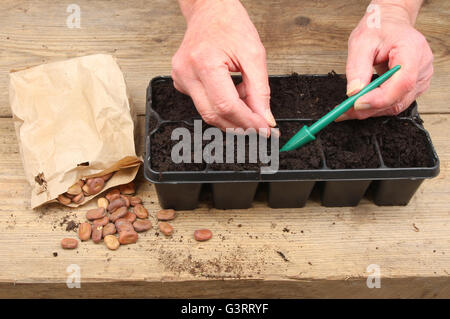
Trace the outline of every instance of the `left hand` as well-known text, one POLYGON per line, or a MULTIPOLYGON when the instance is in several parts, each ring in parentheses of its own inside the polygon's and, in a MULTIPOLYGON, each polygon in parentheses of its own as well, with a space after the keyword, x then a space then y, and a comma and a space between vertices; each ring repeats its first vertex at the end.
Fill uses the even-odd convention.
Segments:
POLYGON ((379 87, 364 95, 356 101, 354 107, 340 117, 337 121, 352 119, 363 119, 375 116, 396 115, 404 111, 421 94, 428 89, 433 72, 433 54, 424 36, 413 27, 414 20, 405 8, 399 5, 380 4, 380 23, 379 28, 369 24, 370 13, 366 14, 351 34, 348 43, 348 55, 346 71, 347 79, 347 95, 351 96, 358 92, 365 86, 370 83, 374 66, 379 75, 396 65, 401 65, 401 69, 379 87))

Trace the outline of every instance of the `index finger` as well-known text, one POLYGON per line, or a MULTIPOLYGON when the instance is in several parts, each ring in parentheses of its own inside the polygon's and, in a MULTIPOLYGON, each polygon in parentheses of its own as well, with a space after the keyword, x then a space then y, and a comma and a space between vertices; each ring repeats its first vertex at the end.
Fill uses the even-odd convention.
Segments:
POLYGON ((269 127, 266 121, 258 114, 252 111, 240 98, 226 65, 198 74, 204 88, 210 104, 218 116, 226 119, 230 122, 235 125, 235 128, 245 128, 265 129, 269 130, 269 127))

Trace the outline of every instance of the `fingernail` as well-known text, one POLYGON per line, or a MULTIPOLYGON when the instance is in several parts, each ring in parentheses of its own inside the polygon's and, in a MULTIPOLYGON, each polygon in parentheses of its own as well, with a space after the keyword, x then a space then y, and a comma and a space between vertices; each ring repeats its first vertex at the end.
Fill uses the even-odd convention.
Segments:
POLYGON ((347 84, 347 96, 351 96, 355 94, 361 90, 364 86, 362 82, 358 79, 353 80, 347 84))
POLYGON ((267 109, 265 112, 265 118, 268 123, 271 127, 275 127, 277 125, 273 115, 271 111, 269 110, 271 109, 267 109))
POLYGON ((335 121, 335 122, 339 122, 347 120, 351 119, 350 118, 347 114, 342 114, 342 115, 338 117, 335 121))
POLYGON ((371 108, 371 105, 368 103, 361 103, 357 101, 354 106, 354 109, 358 111, 362 110, 366 110, 371 108))

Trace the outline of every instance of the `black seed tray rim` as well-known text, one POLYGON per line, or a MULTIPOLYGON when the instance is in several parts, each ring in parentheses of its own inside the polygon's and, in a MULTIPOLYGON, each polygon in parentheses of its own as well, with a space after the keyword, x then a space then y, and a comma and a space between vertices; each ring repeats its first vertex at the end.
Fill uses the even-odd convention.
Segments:
MULTIPOLYGON (((428 142, 429 149, 433 157, 434 165, 430 167, 393 168, 385 166, 379 148, 378 141, 374 140, 374 145, 380 161, 380 166, 376 168, 346 169, 331 169, 326 166, 326 161, 321 146, 322 167, 317 169, 299 170, 279 170, 274 174, 261 173, 257 170, 249 171, 216 171, 208 169, 208 163, 205 170, 199 171, 179 171, 159 172, 150 168, 150 138, 163 124, 182 123, 191 126, 194 119, 201 119, 201 117, 194 117, 188 120, 179 121, 165 120, 152 108, 152 86, 156 81, 171 79, 171 76, 157 76, 151 80, 147 89, 145 129, 145 141, 144 172, 145 178, 152 183, 218 183, 241 182, 262 182, 285 181, 324 181, 333 180, 337 181, 370 180, 421 179, 436 177, 439 173, 440 162, 431 140, 429 134, 421 124, 421 120, 417 110, 416 100, 410 107, 410 117, 397 117, 396 120, 403 120, 410 121, 424 133, 428 142), (150 132, 150 115, 154 116, 158 125, 150 132)), ((280 118, 277 122, 309 122, 317 120, 310 118, 280 118)), ((269 78, 286 77, 290 75, 273 75, 269 78)), ((327 75, 312 74, 307 76, 320 77, 326 77, 327 75)))

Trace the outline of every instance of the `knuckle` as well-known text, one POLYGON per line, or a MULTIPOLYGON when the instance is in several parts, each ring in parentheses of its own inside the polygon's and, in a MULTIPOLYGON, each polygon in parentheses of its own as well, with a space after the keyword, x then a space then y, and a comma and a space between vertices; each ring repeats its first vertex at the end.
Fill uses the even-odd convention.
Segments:
POLYGON ((210 125, 215 126, 218 124, 218 117, 216 113, 212 112, 206 112, 201 114, 202 117, 205 122, 210 125))
POLYGON ((363 29, 359 27, 356 27, 351 33, 348 39, 348 45, 351 46, 356 44, 361 40, 363 33, 363 29))
POLYGON ((171 73, 173 78, 178 78, 183 72, 184 68, 184 64, 182 59, 177 55, 174 55, 171 62, 172 66, 172 70, 171 73))
POLYGON ((410 92, 415 89, 416 83, 416 78, 413 76, 408 74, 403 78, 402 85, 403 87, 406 92, 410 92))
POLYGON ((217 113, 222 116, 226 116, 232 113, 233 107, 233 105, 228 101, 220 101, 214 105, 214 107, 217 113))
POLYGON ((398 102, 393 105, 391 109, 392 115, 397 115, 401 113, 404 109, 404 103, 400 102, 398 102))
POLYGON ((355 118, 359 120, 362 120, 368 118, 369 116, 360 112, 355 112, 355 118))
POLYGON ((263 45, 262 44, 258 44, 256 45, 252 45, 248 46, 247 51, 248 54, 254 59, 256 59, 261 60, 266 58, 266 51, 263 45))

